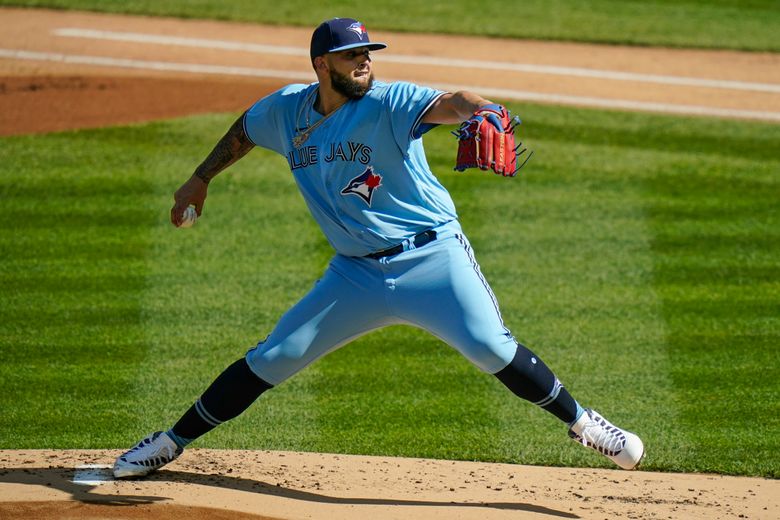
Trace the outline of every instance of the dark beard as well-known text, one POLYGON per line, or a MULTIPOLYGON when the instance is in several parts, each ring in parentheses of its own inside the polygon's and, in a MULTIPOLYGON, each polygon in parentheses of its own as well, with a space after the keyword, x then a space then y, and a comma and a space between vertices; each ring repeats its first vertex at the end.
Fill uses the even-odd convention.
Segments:
POLYGON ((342 75, 331 68, 330 73, 331 85, 334 90, 348 99, 353 100, 361 99, 372 87, 374 78, 373 72, 370 73, 369 79, 366 85, 359 84, 347 75, 342 75))

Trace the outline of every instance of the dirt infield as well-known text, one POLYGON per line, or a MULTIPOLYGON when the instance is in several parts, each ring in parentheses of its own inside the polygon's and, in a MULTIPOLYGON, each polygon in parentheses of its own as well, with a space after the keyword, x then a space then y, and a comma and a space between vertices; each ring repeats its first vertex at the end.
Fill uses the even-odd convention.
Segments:
MULTIPOLYGON (((311 29, 260 26, 248 24, 107 15, 75 12, 0 8, 0 136, 139 122, 194 113, 242 110, 267 91, 292 81, 315 81, 306 51, 311 29)), ((379 78, 412 80, 445 88, 463 86, 501 98, 599 107, 754 118, 780 122, 780 54, 677 50, 389 33, 372 31, 372 38, 390 43, 389 48, 376 54, 375 69, 379 78)))
MULTIPOLYGON (((120 450, 0 450, 0 519, 59 518, 63 519, 214 518, 269 520, 318 519, 510 519, 576 518, 587 519, 780 519, 780 484, 775 480, 715 476, 536 467, 501 464, 260 451, 191 450, 164 471, 142 481, 113 481, 107 468, 120 450)), ((223 23, 0 8, 0 135, 26 134, 138 122, 205 112, 239 111, 270 90, 310 74, 305 48, 311 30, 223 23)), ((372 38, 390 43, 388 53, 409 57, 438 56, 440 60, 421 63, 376 59, 379 77, 488 89, 522 100, 663 111, 710 109, 711 114, 749 118, 780 113, 780 58, 775 54, 646 49, 383 33, 372 31, 372 38), (499 43, 503 54, 521 65, 520 69, 480 74, 449 60, 495 60, 499 43), (582 75, 582 68, 602 72, 582 75)))
POLYGON ((548 468, 502 464, 288 452, 205 450, 190 450, 163 471, 139 481, 113 481, 107 468, 79 470, 80 465, 111 465, 117 451, 0 451, 0 518, 56 518, 103 519, 168 518, 185 514, 192 520, 204 518, 269 519, 337 519, 341 520, 462 519, 487 520, 560 518, 583 519, 762 519, 779 518, 780 482, 765 479, 585 469, 548 468))
POLYGON ((231 82, 205 78, 179 78, 72 75, 0 77, 0 136, 70 130, 76 128, 91 128, 109 125, 135 123, 159 119, 183 116, 195 113, 237 111, 280 85, 276 82, 261 80, 250 82, 231 82))

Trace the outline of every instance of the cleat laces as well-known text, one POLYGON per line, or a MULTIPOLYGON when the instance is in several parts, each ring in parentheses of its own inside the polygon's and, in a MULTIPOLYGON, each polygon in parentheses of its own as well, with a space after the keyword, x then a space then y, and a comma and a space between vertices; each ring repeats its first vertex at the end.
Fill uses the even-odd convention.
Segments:
POLYGON ((622 431, 595 413, 591 412, 580 433, 571 432, 571 436, 586 447, 590 447, 607 456, 615 456, 625 447, 626 441, 626 437, 622 431))

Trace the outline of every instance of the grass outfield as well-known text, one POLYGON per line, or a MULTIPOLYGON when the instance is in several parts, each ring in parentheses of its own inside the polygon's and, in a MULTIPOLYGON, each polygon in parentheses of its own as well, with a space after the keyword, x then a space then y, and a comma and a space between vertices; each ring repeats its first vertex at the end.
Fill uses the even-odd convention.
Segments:
MULTIPOLYGON (((780 157, 780 125, 514 105, 535 155, 519 178, 511 180, 476 171, 460 175, 451 170, 456 144, 444 127, 425 136, 430 162, 455 199, 464 226, 513 332, 551 365, 576 398, 644 436, 648 450, 645 469, 778 476, 780 289, 780 157)), ((149 431, 169 426, 225 366, 268 333, 281 314, 304 294, 324 268, 332 252, 305 209, 282 158, 258 149, 213 183, 203 218, 190 230, 176 230, 166 221, 173 191, 228 127, 235 115, 213 115, 129 127, 0 139, 0 411, 0 448, 117 448, 127 446, 149 431)), ((563 427, 551 416, 518 399, 433 337, 409 327, 394 327, 368 335, 324 359, 261 398, 247 413, 196 442, 197 447, 282 449, 608 467, 605 461, 568 440, 563 427)))
POLYGON ((776 36, 780 15, 777 0, 646 0, 642 1, 610 0, 526 0, 522 1, 480 0, 477 11, 472 0, 427 1, 389 0, 369 5, 349 0, 334 0, 327 2, 314 2, 310 0, 234 0, 230 2, 215 0, 31 0, 0 0, 0 5, 82 9, 109 12, 220 19, 275 24, 314 26, 323 20, 335 16, 357 17, 374 29, 461 34, 517 38, 564 40, 642 45, 717 48, 763 51, 780 51, 780 41, 776 36))

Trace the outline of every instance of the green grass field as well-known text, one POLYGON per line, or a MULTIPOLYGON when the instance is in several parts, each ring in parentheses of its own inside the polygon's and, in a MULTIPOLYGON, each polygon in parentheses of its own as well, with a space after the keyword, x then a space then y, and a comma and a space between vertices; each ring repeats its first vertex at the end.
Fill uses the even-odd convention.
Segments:
MULTIPOLYGON (((510 180, 475 171, 459 174, 452 171, 456 143, 444 128, 425 136, 430 163, 454 197, 464 226, 513 333, 550 364, 577 399, 643 436, 649 450, 644 469, 779 477, 780 453, 780 212, 780 125, 514 104, 535 156, 519 178, 510 180)), ((332 252, 309 216, 282 159, 259 149, 214 182, 203 219, 192 230, 175 230, 167 221, 172 194, 236 117, 226 113, 128 127, 0 139, 0 448, 123 448, 150 431, 170 426, 222 369, 268 333, 281 314, 308 290, 326 265, 332 252)), ((409 327, 392 327, 365 337, 320 361, 260 399, 247 413, 196 442, 195 447, 278 449, 413 456, 567 466, 609 466, 606 461, 570 442, 557 419, 512 396, 496 379, 481 373, 440 341, 409 327)), ((42 6, 311 26, 332 15, 357 16, 373 28, 599 42, 778 51, 779 8, 776 0, 528 1, 516 4, 485 0, 476 16, 471 2, 388 2, 370 8, 352 1, 312 2, 142 0, 0 0, 0 5, 42 6)))
POLYGON ((764 51, 780 51, 777 29, 780 24, 780 4, 775 0, 578 0, 480 0, 477 10, 472 0, 425 1, 389 0, 369 5, 351 0, 314 1, 310 0, 234 0, 230 2, 209 0, 0 0, 0 5, 84 9, 108 12, 158 15, 311 26, 337 15, 362 19, 371 29, 468 34, 484 36, 581 41, 590 42, 734 49, 764 51))
MULTIPOLYGON (((443 127, 425 137, 431 164, 452 194, 483 269, 499 299, 507 326, 551 365, 576 398, 644 436, 648 450, 646 470, 697 471, 778 477, 779 458, 780 216, 777 203, 780 190, 780 125, 521 105, 510 106, 524 117, 523 131, 536 156, 513 181, 476 171, 453 173, 454 140, 443 127)), ((166 220, 173 192, 236 116, 232 114, 195 117, 130 127, 0 139, 0 444, 0 448, 123 448, 149 431, 169 426, 223 368, 269 332, 281 313, 305 293, 324 268, 332 252, 307 213, 282 159, 258 149, 213 183, 203 219, 191 230, 176 230, 166 220)), ((393 327, 367 336, 336 352, 262 397, 246 414, 196 442, 199 447, 285 449, 608 467, 607 462, 571 442, 555 418, 516 398, 441 342, 413 328, 393 327)))

